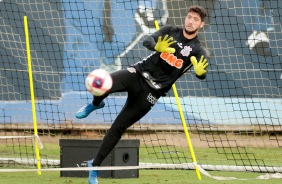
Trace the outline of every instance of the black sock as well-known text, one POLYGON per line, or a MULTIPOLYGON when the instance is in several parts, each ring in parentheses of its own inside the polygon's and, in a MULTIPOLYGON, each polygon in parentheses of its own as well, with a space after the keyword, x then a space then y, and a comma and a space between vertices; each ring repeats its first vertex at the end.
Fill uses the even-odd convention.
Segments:
POLYGON ((93 105, 95 106, 99 106, 104 99, 109 95, 107 93, 106 95, 100 96, 95 96, 92 102, 93 105))
POLYGON ((96 166, 100 166, 102 162, 105 158, 104 156, 99 153, 98 153, 95 158, 93 162, 92 161, 92 166, 95 167, 96 166))

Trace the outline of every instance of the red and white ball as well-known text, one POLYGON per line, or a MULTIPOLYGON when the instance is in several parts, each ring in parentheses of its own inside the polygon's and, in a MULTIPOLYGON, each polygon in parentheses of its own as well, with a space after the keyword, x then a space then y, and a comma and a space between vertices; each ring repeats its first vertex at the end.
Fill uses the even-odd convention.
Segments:
POLYGON ((85 85, 87 89, 87 90, 95 96, 101 96, 108 92, 111 88, 113 83, 110 73, 103 69, 97 69, 88 74, 87 78, 86 76, 85 85))

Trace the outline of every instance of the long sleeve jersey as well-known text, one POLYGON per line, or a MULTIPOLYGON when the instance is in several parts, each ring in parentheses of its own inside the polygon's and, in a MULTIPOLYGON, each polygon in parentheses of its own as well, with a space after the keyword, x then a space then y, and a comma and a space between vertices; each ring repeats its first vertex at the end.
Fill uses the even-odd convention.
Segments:
MULTIPOLYGON (((206 57, 206 53, 199 40, 197 36, 190 40, 184 37, 183 32, 183 28, 179 28, 175 26, 164 26, 159 30, 146 38, 143 43, 146 48, 155 52, 154 52, 146 58, 132 66, 137 69, 136 70, 140 72, 150 86, 158 91, 162 95, 168 92, 171 88, 174 82, 184 73, 192 67, 192 64, 190 60, 191 55, 197 58, 198 62, 202 55, 206 57), (166 34, 173 38, 176 42, 169 47, 175 48, 176 52, 172 54, 164 52, 160 53, 155 51, 154 47, 160 35, 163 38, 166 34)), ((197 76, 198 78, 203 79, 205 78, 205 74, 204 76, 197 76)))

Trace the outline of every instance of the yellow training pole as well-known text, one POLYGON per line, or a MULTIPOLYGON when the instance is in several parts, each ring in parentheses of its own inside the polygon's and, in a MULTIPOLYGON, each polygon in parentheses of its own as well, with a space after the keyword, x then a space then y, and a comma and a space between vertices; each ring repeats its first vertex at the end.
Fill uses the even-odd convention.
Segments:
MULTIPOLYGON (((28 70, 30 86, 31 99, 32 107, 32 112, 34 128, 34 135, 38 135, 37 126, 37 122, 35 105, 34 94, 33 80, 32 71, 32 67, 30 51, 29 37, 28 30, 28 25, 27 16, 24 16, 24 27, 26 42, 26 46, 28 65, 28 70)), ((38 175, 41 175, 41 170, 40 154, 39 149, 38 142, 36 138, 34 138, 35 146, 36 157, 37 161, 38 175)))
MULTIPOLYGON (((178 93, 175 84, 173 84, 172 87, 176 100, 177 104, 181 119, 184 130, 186 137, 188 145, 192 158, 192 160, 195 164, 195 166, 196 174, 199 180, 201 180, 201 175, 199 169, 197 165, 197 163, 194 151, 192 144, 186 124, 182 109, 180 103, 178 93)), ((156 30, 160 30, 159 29, 158 21, 156 20, 154 21, 156 29, 156 30)))

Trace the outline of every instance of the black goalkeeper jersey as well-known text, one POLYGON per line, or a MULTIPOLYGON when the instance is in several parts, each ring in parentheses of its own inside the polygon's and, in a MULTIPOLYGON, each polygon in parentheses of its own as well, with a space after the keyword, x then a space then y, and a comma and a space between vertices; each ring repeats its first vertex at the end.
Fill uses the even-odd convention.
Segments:
MULTIPOLYGON (((174 82, 184 73, 192 67, 192 64, 190 60, 190 56, 195 56, 199 60, 203 54, 206 58, 206 53, 199 40, 197 36, 190 40, 184 37, 183 32, 183 28, 179 28, 175 26, 164 26, 158 31, 148 37, 144 40, 143 45, 148 49, 153 51, 159 36, 162 36, 162 39, 166 34, 173 38, 176 42, 169 47, 175 48, 176 52, 172 54, 163 52, 164 53, 155 52, 150 55, 146 58, 132 66, 137 69, 136 70, 140 72, 150 86, 155 89, 161 94, 164 94, 170 90, 174 82)), ((204 79, 205 75, 197 78, 204 79)))

